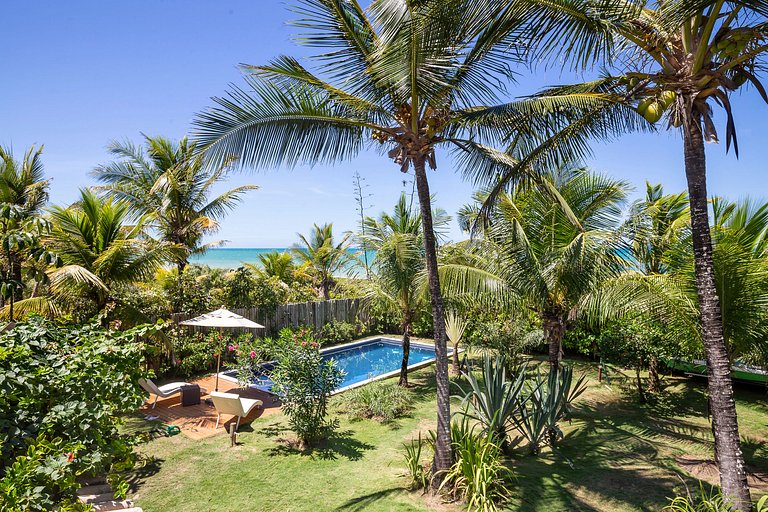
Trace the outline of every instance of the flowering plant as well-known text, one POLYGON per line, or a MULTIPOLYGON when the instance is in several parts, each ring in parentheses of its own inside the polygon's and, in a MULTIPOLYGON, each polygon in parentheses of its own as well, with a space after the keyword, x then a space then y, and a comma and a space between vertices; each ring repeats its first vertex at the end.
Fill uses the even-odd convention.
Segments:
POLYGON ((303 446, 311 446, 325 436, 328 431, 336 427, 338 421, 328 421, 327 416, 327 405, 331 392, 343 382, 343 373, 332 360, 328 361, 324 360, 319 351, 319 344, 312 338, 310 332, 299 332, 294 335, 293 343, 286 346, 271 377, 274 384, 273 390, 281 395, 282 409, 288 418, 290 427, 297 435, 303 446))

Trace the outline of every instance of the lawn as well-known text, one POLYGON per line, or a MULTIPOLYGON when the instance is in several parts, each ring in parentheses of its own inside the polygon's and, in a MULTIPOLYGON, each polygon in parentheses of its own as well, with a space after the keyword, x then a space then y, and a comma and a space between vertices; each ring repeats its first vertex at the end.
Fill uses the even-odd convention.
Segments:
MULTIPOLYGON (((196 442, 181 436, 157 439, 139 447, 150 460, 133 480, 135 500, 146 512, 231 510, 280 511, 394 511, 457 510, 461 509, 406 490, 401 444, 434 426, 435 394, 431 367, 412 375, 416 404, 410 415, 389 426, 370 420, 350 421, 344 414, 336 412, 341 426, 325 448, 302 454, 280 441, 292 437, 281 414, 259 419, 241 428, 240 445, 230 449, 227 436, 223 435, 196 442)), ((698 482, 681 470, 674 458, 685 455, 703 459, 711 458, 712 439, 705 413, 705 382, 675 377, 666 378, 665 392, 651 404, 640 405, 618 374, 609 383, 598 384, 593 365, 575 361, 578 371, 589 374, 589 389, 579 400, 573 423, 564 425, 566 438, 555 454, 547 449, 538 457, 528 456, 522 447, 511 462, 516 475, 511 510, 538 511, 585 510, 617 511, 659 510, 672 493, 683 489, 681 477, 695 490, 698 482)), ((747 463, 757 468, 768 469, 768 405, 765 390, 738 388, 737 404, 747 463)))

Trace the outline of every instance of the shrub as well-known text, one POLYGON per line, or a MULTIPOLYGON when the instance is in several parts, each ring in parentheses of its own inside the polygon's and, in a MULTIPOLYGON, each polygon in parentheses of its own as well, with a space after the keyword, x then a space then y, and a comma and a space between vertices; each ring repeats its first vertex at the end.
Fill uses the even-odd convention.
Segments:
POLYGON ((527 397, 520 399, 519 412, 513 418, 522 434, 528 442, 531 454, 538 454, 541 446, 546 442, 554 449, 557 442, 564 436, 558 424, 561 420, 569 419, 572 402, 586 390, 585 376, 581 377, 573 384, 573 369, 564 365, 558 372, 549 371, 545 379, 538 371, 535 378, 529 382, 530 393, 527 397), (527 404, 521 401, 527 399, 527 404))
POLYGON ((327 323, 322 327, 319 338, 323 345, 340 343, 350 341, 356 338, 358 334, 358 327, 354 324, 346 322, 339 322, 334 321, 327 323))
POLYGON ((519 319, 503 318, 496 315, 489 317, 485 315, 480 315, 470 322, 464 334, 465 345, 481 350, 489 350, 504 357, 509 369, 517 365, 522 354, 543 344, 543 334, 530 318, 523 316, 519 319))
MULTIPOLYGON (((661 512, 733 512, 735 509, 726 502, 720 490, 713 487, 708 493, 702 484, 700 486, 700 491, 698 496, 692 496, 689 492, 682 496, 677 496, 671 499, 668 505, 663 508, 661 512)), ((768 494, 759 500, 754 508, 755 512, 768 512, 768 494)))
POLYGON ((410 441, 410 443, 404 443, 405 450, 404 457, 410 481, 409 488, 413 490, 427 487, 429 482, 429 468, 422 464, 421 460, 424 444, 420 432, 418 438, 410 441))
POLYGON ((240 337, 234 351, 234 361, 226 366, 236 369, 239 384, 244 385, 252 383, 254 376, 258 371, 261 364, 266 361, 278 360, 286 349, 293 346, 297 340, 306 341, 309 331, 294 331, 285 327, 276 339, 269 337, 261 339, 244 336, 240 337))
POLYGON ((297 435, 303 446, 311 446, 325 436, 329 430, 335 428, 336 422, 327 421, 327 405, 330 394, 342 381, 343 377, 341 370, 331 361, 324 361, 319 352, 319 343, 309 339, 308 333, 294 333, 294 342, 283 349, 272 377, 274 384, 274 391, 281 395, 282 408, 288 419, 290 427, 297 435))
POLYGON ((501 447, 486 435, 476 432, 469 422, 469 418, 465 417, 460 421, 454 421, 451 425, 451 439, 454 457, 454 463, 446 473, 439 490, 447 491, 452 497, 466 501, 468 511, 497 511, 499 504, 510 498, 509 483, 513 472, 504 464, 501 447))
POLYGON ((134 411, 143 403, 145 396, 136 382, 145 374, 139 370, 143 348, 133 340, 151 333, 154 327, 143 327, 121 332, 105 330, 95 325, 72 328, 57 327, 51 322, 36 318, 0 334, 0 476, 4 498, 9 505, 1 509, 49 510, 48 500, 65 500, 74 486, 72 478, 76 474, 125 469, 121 463, 132 460, 132 440, 119 437, 117 429, 122 415, 134 411))
POLYGON ((354 418, 371 418, 386 422, 392 421, 406 413, 412 406, 412 397, 410 392, 406 389, 393 383, 375 382, 346 392, 342 398, 342 407, 354 418))
POLYGON ((460 397, 465 405, 465 409, 463 414, 479 422, 482 426, 485 433, 503 448, 507 447, 507 426, 516 412, 525 405, 527 398, 522 396, 522 392, 525 382, 525 366, 520 369, 508 379, 507 375, 505 358, 499 354, 493 360, 486 354, 483 359, 481 380, 477 378, 471 368, 467 375, 467 380, 470 386, 460 397), (472 413, 467 412, 471 405, 472 413))

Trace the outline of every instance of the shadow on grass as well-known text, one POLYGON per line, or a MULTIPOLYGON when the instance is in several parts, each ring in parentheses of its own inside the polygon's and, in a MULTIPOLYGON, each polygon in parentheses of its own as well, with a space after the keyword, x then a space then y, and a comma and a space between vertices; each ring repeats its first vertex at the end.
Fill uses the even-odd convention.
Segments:
POLYGON ((341 457, 353 461, 360 460, 363 456, 364 452, 376 448, 372 445, 358 440, 353 437, 353 431, 349 430, 342 431, 334 431, 324 440, 319 443, 318 446, 303 448, 299 447, 297 441, 290 439, 277 439, 277 445, 265 450, 268 456, 272 457, 279 456, 301 455, 326 460, 335 460, 341 457))
POLYGON ((133 470, 126 475, 126 482, 128 483, 130 492, 133 493, 137 492, 138 488, 144 484, 146 480, 158 473, 165 459, 149 456, 140 455, 133 470))
POLYGON ((514 469, 517 476, 515 496, 512 503, 517 510, 530 511, 549 509, 578 510, 608 510, 612 505, 645 510, 660 509, 685 481, 696 487, 699 482, 686 474, 675 464, 674 455, 687 451, 700 452, 713 450, 709 426, 685 417, 700 417, 701 411, 706 409, 706 399, 700 389, 682 389, 679 394, 663 396, 655 402, 641 405, 626 396, 606 399, 577 402, 574 417, 575 429, 567 433, 555 452, 547 450, 538 457, 527 455, 524 447, 518 448, 514 469))
POLYGON ((403 489, 397 488, 390 488, 350 499, 340 506, 335 509, 337 511, 346 511, 353 512, 366 510, 369 507, 375 503, 388 498, 392 494, 400 492, 403 489))

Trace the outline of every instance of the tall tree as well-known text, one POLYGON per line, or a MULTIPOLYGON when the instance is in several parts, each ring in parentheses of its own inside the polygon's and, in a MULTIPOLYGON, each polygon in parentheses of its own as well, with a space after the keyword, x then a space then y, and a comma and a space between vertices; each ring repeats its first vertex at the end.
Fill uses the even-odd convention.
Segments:
POLYGON ((320 225, 314 224, 311 233, 307 236, 298 233, 301 242, 293 247, 293 253, 297 259, 307 265, 314 277, 323 300, 330 300, 330 291, 335 282, 334 276, 343 271, 346 265, 352 260, 348 251, 350 247, 350 234, 345 234, 338 243, 334 243, 333 228, 332 223, 320 225))
MULTIPOLYGON (((39 244, 39 238, 48 227, 41 217, 43 208, 48 198, 49 180, 45 179, 41 155, 43 149, 32 146, 25 154, 21 162, 15 159, 11 150, 0 147, 0 236, 2 251, 2 302, 8 301, 10 321, 14 319, 14 303, 22 298, 23 280, 23 266, 28 263, 32 263, 41 256, 45 257, 45 252, 39 244)), ((36 266, 29 266, 32 271, 36 270, 36 266)))
POLYGON ((139 217, 145 217, 145 223, 157 231, 161 240, 177 245, 177 249, 172 259, 179 273, 183 272, 191 255, 203 253, 212 246, 221 245, 221 241, 204 244, 202 239, 215 233, 218 229, 220 220, 241 201, 245 193, 259 187, 252 185, 239 186, 213 197, 213 189, 226 179, 232 159, 226 159, 215 166, 209 165, 196 149, 196 144, 185 137, 177 142, 160 136, 154 137, 144 136, 144 149, 129 142, 113 142, 108 149, 118 160, 97 167, 93 172, 97 179, 106 184, 100 188, 112 196, 128 204, 132 213, 139 217))
POLYGON ((509 195, 503 193, 490 213, 490 225, 484 232, 475 257, 467 263, 447 263, 441 266, 441 273, 446 289, 457 296, 490 293, 506 298, 508 303, 524 305, 536 311, 541 320, 545 340, 549 346, 549 359, 552 370, 556 371, 560 363, 562 340, 570 321, 575 318, 583 301, 598 290, 604 281, 616 275, 624 265, 620 258, 617 228, 620 223, 621 209, 627 195, 628 184, 583 169, 564 167, 552 172, 551 179, 558 197, 538 189, 518 190, 509 195))
MULTIPOLYGON (((630 239, 633 259, 638 271, 648 277, 669 273, 670 253, 679 246, 681 238, 688 240, 690 221, 687 195, 683 193, 673 194, 664 194, 663 186, 646 183, 646 198, 635 201, 630 208, 629 216, 622 229, 623 233, 630 239)), ((649 391, 655 392, 660 390, 659 361, 654 353, 650 353, 648 362, 649 380, 649 391)))
POLYGON ((88 189, 82 189, 79 201, 68 207, 53 206, 49 214, 53 227, 45 242, 62 260, 63 266, 50 272, 51 287, 54 299, 60 301, 78 297, 86 297, 93 301, 98 310, 102 310, 111 298, 111 290, 114 285, 149 279, 169 256, 170 244, 153 240, 145 235, 145 217, 132 224, 127 223, 131 217, 130 206, 127 202, 100 197, 88 189))
MULTIPOLYGON (((767 103, 768 96, 760 79, 765 64, 768 9, 762 1, 730 3, 721 0, 661 1, 652 5, 624 0, 613 0, 600 9, 564 3, 544 6, 556 16, 569 16, 577 26, 591 25, 603 27, 597 46, 604 48, 609 74, 590 83, 555 88, 541 93, 528 102, 528 112, 559 114, 559 106, 581 103, 582 115, 566 112, 571 121, 559 136, 552 136, 530 153, 523 165, 530 165, 538 159, 544 148, 562 143, 563 137, 572 138, 571 130, 592 126, 597 136, 637 127, 636 120, 627 116, 604 116, 605 112, 614 112, 617 105, 631 106, 653 125, 664 118, 667 127, 679 129, 682 135, 685 170, 688 187, 697 292, 702 332, 707 361, 709 394, 716 457, 724 494, 736 509, 746 511, 752 507, 739 440, 738 424, 720 306, 717 295, 707 201, 705 142, 718 142, 713 108, 718 107, 724 111, 726 148, 732 145, 738 156, 736 126, 731 107, 732 93, 753 86, 767 103)), ((596 52, 576 46, 587 63, 596 52)), ((586 151, 586 141, 575 148, 586 151)))
MULTIPOLYGON (((301 18, 294 24, 304 32, 296 40, 318 50, 313 59, 318 65, 313 72, 291 57, 282 56, 265 66, 244 66, 246 88, 233 88, 226 97, 213 98, 217 105, 196 117, 196 135, 210 158, 219 163, 236 154, 242 166, 255 167, 327 163, 349 160, 371 145, 380 145, 403 173, 413 168, 421 213, 436 347, 437 434, 432 483, 436 490, 452 461, 450 438, 450 396, 443 302, 440 289, 427 168, 436 169, 439 150, 453 150, 459 155, 458 162, 471 175, 479 168, 498 172, 516 159, 491 147, 508 140, 507 125, 497 121, 497 115, 520 117, 505 107, 494 108, 506 95, 506 84, 515 79, 510 65, 518 61, 510 52, 524 51, 530 41, 516 44, 517 28, 530 23, 529 36, 557 31, 557 39, 590 44, 591 33, 565 16, 552 16, 532 26, 528 12, 505 0, 375 0, 366 11, 354 0, 299 0, 295 10, 301 18)), ((527 125, 519 124, 535 137, 539 136, 527 125)), ((522 165, 520 174, 529 173, 529 167, 522 165)))
MULTIPOLYGON (((365 234, 360 236, 367 246, 376 251, 373 266, 375 273, 368 299, 382 302, 399 313, 401 321, 403 355, 398 385, 407 386, 411 328, 423 303, 424 294, 420 288, 420 277, 426 269, 421 215, 409 208, 406 194, 402 193, 392 214, 383 213, 377 218, 366 217, 363 223, 365 234)), ((447 224, 449 218, 443 211, 437 210, 433 213, 434 225, 437 230, 447 224)))

